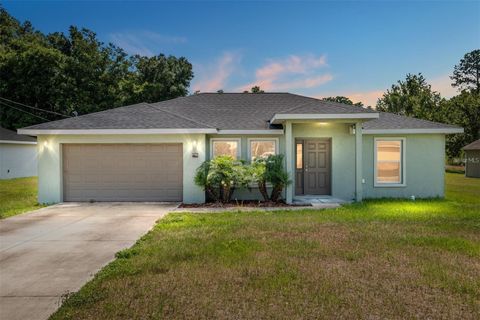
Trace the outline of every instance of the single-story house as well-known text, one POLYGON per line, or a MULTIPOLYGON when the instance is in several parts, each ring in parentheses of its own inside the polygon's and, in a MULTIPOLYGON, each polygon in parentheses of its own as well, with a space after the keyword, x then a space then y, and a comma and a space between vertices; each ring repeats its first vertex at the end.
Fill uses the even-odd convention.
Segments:
POLYGON ((465 155, 465 177, 473 177, 480 178, 480 138, 464 147, 463 148, 465 155))
MULTIPOLYGON (((32 126, 17 130, 22 134, 37 136, 39 152, 39 202, 50 203, 69 201, 181 201, 187 203, 201 203, 205 201, 205 192, 194 183, 195 172, 202 162, 221 154, 229 154, 239 159, 249 160, 261 154, 280 153, 285 155, 285 165, 293 183, 286 188, 285 199, 289 204, 297 197, 312 195, 359 201, 363 198, 398 197, 442 197, 444 193, 444 175, 445 135, 464 132, 460 127, 396 115, 344 104, 336 103, 288 93, 203 93, 155 103, 142 103, 32 126)), ((233 197, 239 199, 259 196, 258 191, 239 190, 233 197)))
POLYGON ((30 136, 20 135, 13 131, 0 127, 0 179, 8 179, 22 177, 37 176, 37 143, 35 138, 30 136))

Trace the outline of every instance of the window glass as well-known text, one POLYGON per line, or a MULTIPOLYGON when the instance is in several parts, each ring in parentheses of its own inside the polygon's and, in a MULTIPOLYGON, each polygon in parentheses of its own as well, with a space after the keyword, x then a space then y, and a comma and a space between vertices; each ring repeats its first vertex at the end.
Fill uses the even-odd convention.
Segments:
POLYGON ((252 161, 260 157, 267 157, 270 155, 274 155, 276 152, 276 140, 253 140, 251 141, 250 142, 250 153, 251 159, 252 161))
POLYGON ((303 145, 302 143, 298 143, 297 145, 296 143, 296 169, 302 169, 303 167, 303 145))
POLYGON ((238 151, 238 141, 232 140, 234 141, 214 141, 212 142, 213 152, 213 157, 224 155, 228 155, 235 159, 237 159, 238 151))
POLYGON ((377 183, 382 184, 382 183, 389 184, 398 184, 402 183, 402 151, 403 145, 401 140, 394 140, 384 141, 378 140, 376 145, 377 147, 377 162, 376 166, 377 170, 377 183))

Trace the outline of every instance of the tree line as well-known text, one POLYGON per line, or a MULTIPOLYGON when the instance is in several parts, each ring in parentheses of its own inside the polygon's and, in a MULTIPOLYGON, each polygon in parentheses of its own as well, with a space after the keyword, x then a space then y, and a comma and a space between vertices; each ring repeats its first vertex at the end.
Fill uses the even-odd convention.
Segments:
MULTIPOLYGON (((29 21, 21 23, 0 6, 0 126, 13 129, 47 121, 94 112, 141 102, 155 102, 187 95, 190 83, 193 77, 192 64, 185 58, 161 54, 154 56, 129 55, 121 48, 110 43, 106 44, 98 40, 94 32, 84 28, 70 27, 68 33, 57 32, 45 34, 35 29, 29 21)), ((460 156, 462 146, 480 138, 480 48, 466 54, 454 68, 451 76, 452 86, 458 88, 459 94, 449 99, 442 98, 439 93, 435 92, 422 74, 407 74, 406 78, 392 85, 376 103, 376 110, 462 126, 466 133, 447 136, 447 155, 451 158, 460 156)), ((371 108, 361 102, 353 103, 347 96, 326 97, 324 100, 371 108)), ((250 93, 264 93, 260 87, 254 86, 250 93)))
MULTIPOLYGON (((480 48, 465 54, 458 64, 454 66, 453 72, 451 76, 452 86, 458 89, 459 94, 449 99, 442 98, 440 94, 433 89, 422 74, 407 74, 405 80, 401 80, 391 86, 376 103, 375 109, 379 111, 388 112, 421 119, 457 125, 464 128, 464 134, 447 135, 446 141, 446 153, 450 159, 461 156, 461 148, 466 145, 480 138, 480 48)), ((348 97, 338 96, 324 98, 324 100, 337 102, 364 107, 363 103, 359 102, 354 104, 348 97)))
POLYGON ((2 127, 13 129, 51 120, 56 120, 75 115, 80 115, 140 102, 155 102, 186 95, 193 76, 192 65, 186 58, 161 55, 149 57, 138 55, 129 55, 122 49, 110 43, 106 44, 99 41, 95 33, 88 29, 71 26, 67 33, 57 32, 45 34, 35 29, 29 21, 21 23, 0 7, 0 98, 0 123, 2 127), (14 104, 10 101, 20 102, 26 106, 14 104))

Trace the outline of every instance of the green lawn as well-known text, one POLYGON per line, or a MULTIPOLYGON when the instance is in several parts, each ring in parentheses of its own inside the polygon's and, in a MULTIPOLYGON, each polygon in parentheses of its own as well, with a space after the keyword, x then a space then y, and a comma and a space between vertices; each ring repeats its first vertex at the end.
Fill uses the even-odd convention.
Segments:
POLYGON ((447 200, 415 201, 369 201, 336 209, 317 211, 300 211, 191 214, 180 213, 170 214, 132 248, 118 253, 117 259, 106 267, 77 293, 70 295, 51 319, 335 319, 339 318, 402 319, 420 318, 439 319, 478 319, 480 313, 480 179, 469 179, 457 174, 447 174, 447 200))
POLYGON ((37 177, 29 177, 27 178, 20 178, 4 180, 0 180, 0 219, 8 217, 43 207, 37 203, 37 177))

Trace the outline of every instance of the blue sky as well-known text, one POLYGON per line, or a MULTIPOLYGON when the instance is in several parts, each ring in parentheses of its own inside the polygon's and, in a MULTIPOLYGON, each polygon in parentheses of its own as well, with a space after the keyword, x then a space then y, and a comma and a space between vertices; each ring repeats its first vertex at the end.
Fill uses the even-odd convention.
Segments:
POLYGON ((88 28, 96 32, 102 41, 115 43, 130 52, 151 55, 161 53, 187 57, 194 65, 195 76, 190 90, 213 91, 220 89, 227 91, 239 91, 257 84, 268 91, 286 91, 318 97, 333 95, 345 95, 368 104, 375 104, 376 98, 396 81, 404 78, 407 73, 423 73, 435 89, 447 97, 455 94, 448 77, 452 73, 453 67, 465 53, 480 47, 480 1, 413 1, 403 2, 389 1, 309 2, 289 1, 275 2, 271 1, 257 2, 247 1, 183 2, 14 2, 3 1, 2 5, 19 20, 29 19, 36 28, 44 32, 67 31, 70 24, 88 28))

